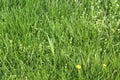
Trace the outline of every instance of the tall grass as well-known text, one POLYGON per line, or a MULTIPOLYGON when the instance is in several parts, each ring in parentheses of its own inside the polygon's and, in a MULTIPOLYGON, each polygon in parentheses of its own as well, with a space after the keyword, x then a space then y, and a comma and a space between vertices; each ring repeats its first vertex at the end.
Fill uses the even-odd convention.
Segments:
POLYGON ((0 80, 119 80, 120 78, 120 0, 0 0, 0 80), (79 65, 82 67, 78 69, 74 66, 79 65))

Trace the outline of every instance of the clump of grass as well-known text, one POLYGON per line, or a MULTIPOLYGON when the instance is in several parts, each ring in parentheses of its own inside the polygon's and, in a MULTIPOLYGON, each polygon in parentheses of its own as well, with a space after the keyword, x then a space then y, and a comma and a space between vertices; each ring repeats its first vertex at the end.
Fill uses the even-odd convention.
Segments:
POLYGON ((53 1, 45 0, 1 0, 0 3, 0 79, 3 80, 13 79, 20 80, 28 79, 33 80, 76 80, 80 79, 87 80, 101 79, 102 80, 106 79, 119 80, 120 76, 120 58, 119 60, 120 54, 120 41, 119 43, 120 37, 120 9, 119 0, 108 0, 104 1, 98 0, 51 0, 53 1), (81 65, 75 65, 79 63, 81 65))

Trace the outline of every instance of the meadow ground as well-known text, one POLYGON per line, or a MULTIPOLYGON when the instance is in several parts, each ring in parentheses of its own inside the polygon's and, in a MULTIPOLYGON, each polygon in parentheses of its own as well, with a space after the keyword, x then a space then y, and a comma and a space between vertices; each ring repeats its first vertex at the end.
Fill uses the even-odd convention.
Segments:
POLYGON ((0 80, 120 80, 120 0, 0 0, 0 80))

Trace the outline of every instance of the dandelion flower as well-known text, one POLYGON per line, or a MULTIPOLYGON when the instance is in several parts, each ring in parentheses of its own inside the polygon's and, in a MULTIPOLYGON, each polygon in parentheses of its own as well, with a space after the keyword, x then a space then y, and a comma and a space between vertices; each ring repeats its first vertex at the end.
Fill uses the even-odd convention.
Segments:
POLYGON ((103 63, 103 67, 106 67, 108 65, 104 64, 103 63))
POLYGON ((75 65, 76 69, 81 69, 81 65, 76 65, 76 67, 75 65))

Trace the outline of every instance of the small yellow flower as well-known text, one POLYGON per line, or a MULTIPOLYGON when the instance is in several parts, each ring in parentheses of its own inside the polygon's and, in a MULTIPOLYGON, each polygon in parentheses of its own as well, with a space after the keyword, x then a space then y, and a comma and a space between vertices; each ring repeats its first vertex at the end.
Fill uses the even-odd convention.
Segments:
POLYGON ((81 69, 81 65, 77 65, 75 66, 77 69, 81 69))
POLYGON ((105 64, 103 64, 103 67, 107 67, 107 65, 105 64))

